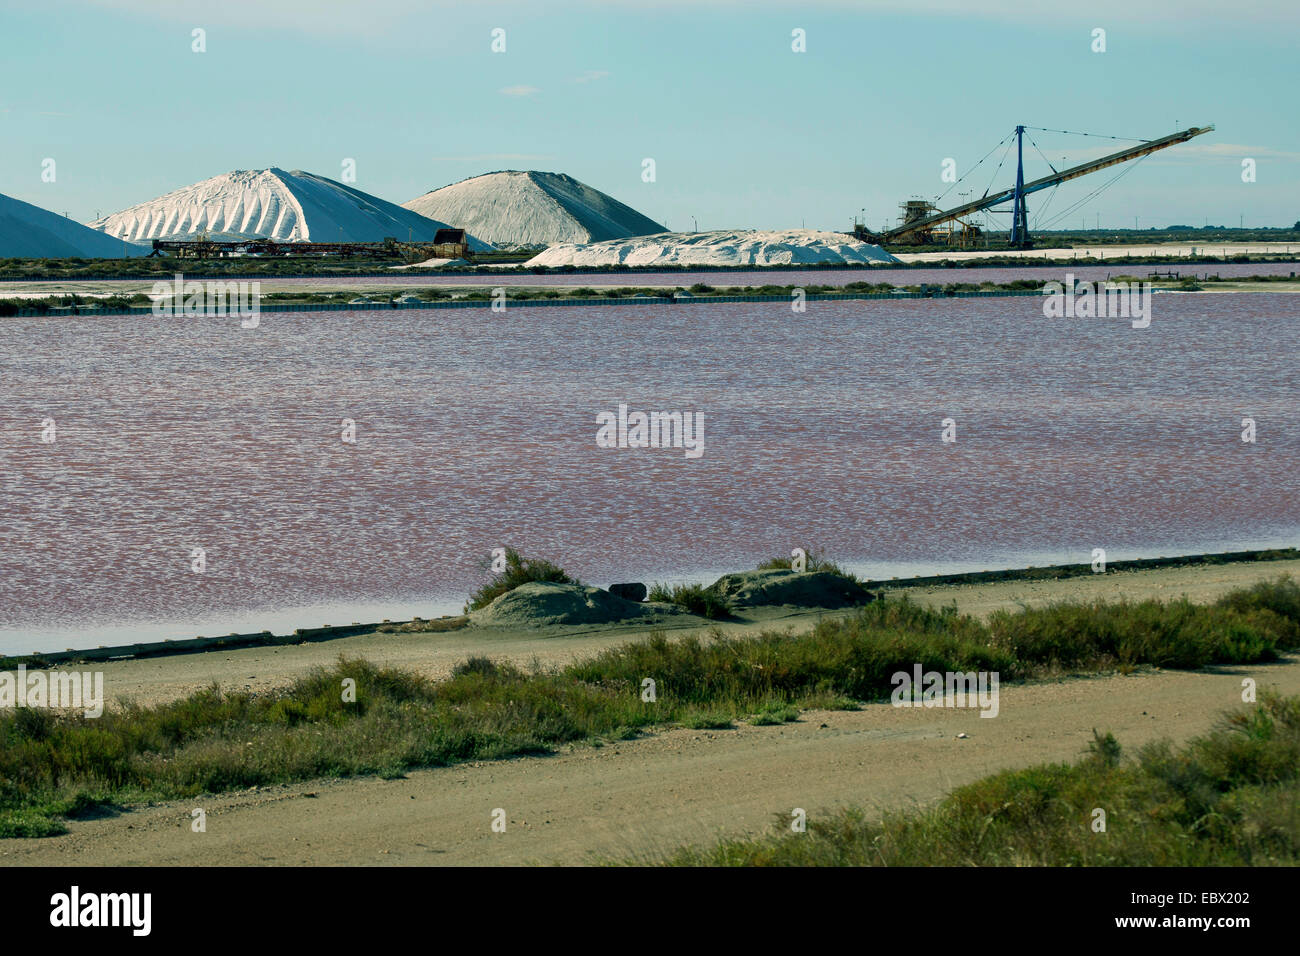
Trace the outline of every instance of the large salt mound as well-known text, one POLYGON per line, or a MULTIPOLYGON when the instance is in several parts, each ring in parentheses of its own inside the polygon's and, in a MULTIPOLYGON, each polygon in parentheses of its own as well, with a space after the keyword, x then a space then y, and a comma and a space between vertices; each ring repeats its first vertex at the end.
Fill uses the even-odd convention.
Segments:
POLYGON ((664 227, 619 201, 567 175, 549 172, 508 170, 477 176, 433 191, 403 204, 406 208, 429 217, 452 222, 496 246, 533 248, 561 243, 585 243, 665 232, 664 227))
POLYGON ((0 194, 0 257, 29 258, 79 257, 86 258, 119 258, 146 254, 149 250, 131 246, 72 220, 31 204, 0 194))
MULTIPOLYGON (((378 242, 389 236, 404 241, 432 242, 437 231, 447 225, 341 183, 303 171, 288 172, 274 167, 262 170, 238 170, 208 179, 90 223, 91 227, 112 235, 138 241, 191 238, 204 231, 212 238, 269 238, 281 241, 350 242, 378 242)), ((471 234, 470 250, 483 252, 491 247, 471 234)))
POLYGON ((700 266, 789 265, 828 263, 895 263, 899 261, 878 246, 861 242, 845 234, 812 230, 783 231, 719 231, 695 233, 667 233, 639 238, 583 244, 568 244, 551 247, 528 261, 527 266, 564 266, 593 267, 613 265, 641 266, 692 265, 700 266))
POLYGON ((558 625, 607 624, 628 620, 653 619, 660 616, 683 613, 680 608, 671 605, 634 603, 595 587, 551 582, 527 582, 500 596, 485 608, 470 613, 473 624, 484 626, 528 627, 558 625))
POLYGON ((867 603, 873 600, 873 595, 851 579, 828 571, 798 572, 787 569, 769 569, 724 575, 710 587, 737 608, 776 605, 786 605, 835 609, 867 603))

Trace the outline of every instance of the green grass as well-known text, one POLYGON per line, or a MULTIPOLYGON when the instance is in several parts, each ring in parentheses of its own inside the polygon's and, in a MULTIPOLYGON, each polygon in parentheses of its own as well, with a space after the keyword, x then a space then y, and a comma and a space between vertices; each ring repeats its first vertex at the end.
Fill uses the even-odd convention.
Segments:
POLYGON ((733 616, 733 609, 729 601, 710 588, 696 584, 670 586, 661 584, 655 584, 649 589, 647 601, 675 604, 694 614, 711 619, 727 619, 733 616))
POLYGON ((732 715, 719 711, 697 711, 693 710, 684 715, 681 721, 682 726, 692 729, 731 729, 735 726, 732 715))
POLYGON ((181 700, 155 706, 110 708, 99 719, 27 708, 0 711, 0 835, 29 836, 58 832, 63 821, 101 806, 180 798, 300 780, 367 774, 396 776, 412 768, 550 752, 567 743, 625 738, 656 726, 720 727, 754 716, 786 720, 791 712, 806 707, 849 707, 890 696, 892 673, 902 670, 998 671, 1003 682, 1064 672, 1085 673, 1150 665, 1187 668, 1264 661, 1300 646, 1300 586, 1286 578, 1231 593, 1212 605, 1149 602, 1109 605, 1060 605, 996 615, 986 623, 949 609, 928 610, 901 599, 875 602, 842 619, 825 619, 808 633, 668 640, 662 633, 553 670, 524 670, 480 656, 466 661, 444 682, 354 659, 312 672, 280 691, 266 695, 209 688, 181 700), (656 701, 641 701, 643 679, 655 679, 656 701), (355 702, 344 701, 344 680, 355 680, 355 702))
POLYGON ((1127 758, 1112 734, 1096 734, 1087 755, 1074 764, 1048 764, 1000 773, 957 789, 932 809, 873 816, 858 808, 843 809, 820 819, 810 816, 806 833, 792 833, 784 816, 773 834, 757 838, 722 841, 708 848, 683 848, 659 862, 681 866, 1223 866, 1300 864, 1300 699, 1264 693, 1258 703, 1225 715, 1211 732, 1178 749, 1166 741, 1146 745, 1127 758), (1097 809, 1104 811, 1105 832, 1094 830, 1097 809))
POLYGON ((765 703, 749 722, 756 726, 769 726, 778 725, 798 720, 800 713, 799 708, 779 700, 765 703))
POLYGON ((491 581, 472 594, 465 608, 465 614, 486 607, 495 599, 525 583, 537 581, 571 584, 581 584, 579 580, 570 576, 562 569, 549 561, 524 558, 512 548, 505 548, 505 570, 494 573, 491 581))

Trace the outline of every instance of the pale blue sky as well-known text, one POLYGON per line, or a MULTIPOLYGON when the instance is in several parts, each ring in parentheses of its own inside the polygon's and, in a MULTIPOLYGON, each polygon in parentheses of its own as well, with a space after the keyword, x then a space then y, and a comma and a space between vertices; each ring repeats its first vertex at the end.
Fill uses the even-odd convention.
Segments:
MULTIPOLYGON (((234 168, 295 167, 338 179, 344 158, 356 159, 358 187, 399 204, 439 185, 501 168, 565 171, 675 228, 788 227, 846 228, 863 207, 873 228, 894 217, 900 199, 941 193, 941 163, 952 156, 961 174, 1019 124, 1148 138, 1213 121, 1217 132, 1143 161, 1104 195, 1060 225, 1150 225, 1215 223, 1288 226, 1300 218, 1300 136, 1296 116, 1300 6, 1295 0, 1094 0, 1088 3, 936 0, 785 3, 660 0, 635 2, 455 3, 392 0, 340 3, 301 0, 58 0, 0 4, 0 192, 85 221, 234 168), (1257 160, 1257 182, 1241 182, 1241 158, 1257 160), (506 29, 506 53, 490 52, 492 28, 506 29), (791 30, 806 30, 807 53, 791 52, 791 30), (41 182, 42 159, 57 161, 57 182, 41 182), (641 182, 644 157, 657 161, 657 182, 641 182), (206 30, 206 53, 191 52, 193 28, 206 30), (1095 27, 1106 29, 1107 52, 1091 52, 1095 27)), ((1110 144, 1037 132, 1034 138, 1053 161, 1096 155, 1110 144)), ((1062 210, 1114 174, 1105 172, 1060 188, 1049 209, 1062 210)), ((996 155, 969 180, 977 196, 988 185, 996 155)), ((1048 171, 1032 150, 1029 176, 1048 171)), ((1006 166, 994 186, 1010 184, 1006 166)))

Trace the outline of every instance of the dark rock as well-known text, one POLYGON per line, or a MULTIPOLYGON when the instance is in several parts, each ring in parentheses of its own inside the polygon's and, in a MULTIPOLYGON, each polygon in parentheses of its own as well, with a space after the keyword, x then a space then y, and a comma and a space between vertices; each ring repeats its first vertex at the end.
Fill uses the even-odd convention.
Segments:
POLYGON ((633 602, 645 602, 648 593, 646 585, 642 583, 622 583, 609 585, 609 592, 614 595, 633 602))

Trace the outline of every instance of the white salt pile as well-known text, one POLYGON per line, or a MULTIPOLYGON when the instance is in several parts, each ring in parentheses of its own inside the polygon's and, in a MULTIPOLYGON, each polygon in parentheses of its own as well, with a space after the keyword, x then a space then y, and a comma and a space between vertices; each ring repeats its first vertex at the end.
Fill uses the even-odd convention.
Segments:
MULTIPOLYGON (((238 170, 208 179, 90 223, 91 227, 111 235, 142 242, 158 238, 189 239, 204 231, 212 238, 270 238, 282 241, 346 242, 376 242, 390 236, 401 241, 433 242, 436 231, 446 225, 341 183, 303 171, 288 172, 274 167, 262 170, 238 170)), ((491 246, 470 235, 471 251, 487 251, 491 246)))
POLYGON ((86 258, 116 258, 145 255, 149 250, 105 235, 80 223, 37 206, 0 194, 0 257, 31 258, 79 257, 86 258))
POLYGON ((861 242, 845 234, 817 230, 751 231, 740 230, 693 233, 667 233, 631 239, 582 244, 555 245, 528 261, 527 266, 562 266, 595 267, 611 265, 646 266, 680 265, 723 266, 754 265, 789 265, 831 263, 895 263, 899 261, 878 246, 861 242))
POLYGON ((559 243, 584 243, 664 232, 664 227, 626 205, 568 175, 549 172, 511 170, 485 174, 437 189, 402 205, 430 218, 451 222, 499 248, 538 248, 559 243))

